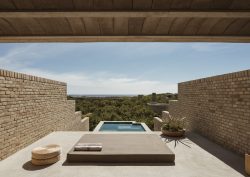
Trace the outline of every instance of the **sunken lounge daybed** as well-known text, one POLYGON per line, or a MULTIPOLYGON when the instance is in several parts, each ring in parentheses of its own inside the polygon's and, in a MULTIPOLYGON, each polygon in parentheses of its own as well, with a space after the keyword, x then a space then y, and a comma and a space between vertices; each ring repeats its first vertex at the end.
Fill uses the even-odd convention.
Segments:
POLYGON ((82 143, 102 143, 102 151, 75 151, 74 147, 68 152, 67 156, 67 160, 69 163, 73 162, 94 163, 92 162, 107 163, 105 162, 113 163, 117 162, 124 163, 132 162, 137 163, 169 163, 174 162, 175 158, 174 154, 159 137, 158 135, 152 134, 86 134, 80 138, 80 140, 75 144, 82 143))

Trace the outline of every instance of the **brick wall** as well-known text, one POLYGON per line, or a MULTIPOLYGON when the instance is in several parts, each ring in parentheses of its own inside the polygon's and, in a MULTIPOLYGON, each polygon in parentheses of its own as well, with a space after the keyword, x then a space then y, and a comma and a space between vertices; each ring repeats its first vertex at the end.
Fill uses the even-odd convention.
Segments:
POLYGON ((250 70, 238 72, 191 81, 179 83, 178 87, 178 95, 179 101, 174 104, 174 108, 171 108, 171 103, 169 110, 173 112, 173 114, 178 113, 187 117, 188 128, 204 135, 218 143, 239 153, 250 152, 250 70), (179 110, 176 109, 177 104, 179 110))
POLYGON ((65 83, 28 75, 2 70, 0 70, 0 159, 3 159, 53 131, 60 130, 88 130, 86 125, 88 121, 81 121, 81 112, 75 112, 75 102, 71 100, 67 100, 67 93, 66 89, 67 85, 65 83))
POLYGON ((178 100, 170 100, 169 103, 169 112, 171 115, 172 116, 179 118, 183 117, 182 116, 182 114, 179 110, 179 104, 178 100))

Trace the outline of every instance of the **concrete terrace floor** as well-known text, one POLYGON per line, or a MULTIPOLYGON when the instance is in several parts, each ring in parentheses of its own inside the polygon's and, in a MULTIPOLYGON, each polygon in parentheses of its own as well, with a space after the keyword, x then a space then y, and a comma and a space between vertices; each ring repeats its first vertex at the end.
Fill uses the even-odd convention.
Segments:
MULTIPOLYGON (((110 163, 102 164, 69 164, 65 161, 67 153, 82 135, 90 132, 54 132, 43 138, 23 149, 6 159, 0 162, 0 176, 7 177, 77 177, 124 177, 202 177, 230 177, 247 176, 244 172, 244 159, 240 156, 224 149, 218 145, 210 141, 195 133, 189 133, 186 138, 180 139, 170 139, 162 138, 170 148, 174 152, 176 156, 175 164, 133 164, 127 163, 119 164, 115 163, 109 164, 110 163), (41 167, 34 166, 30 163, 31 151, 35 146, 42 146, 51 143, 61 144, 63 150, 62 157, 60 161, 55 164, 49 166, 41 167)), ((160 135, 160 132, 153 132, 156 133, 160 135)))

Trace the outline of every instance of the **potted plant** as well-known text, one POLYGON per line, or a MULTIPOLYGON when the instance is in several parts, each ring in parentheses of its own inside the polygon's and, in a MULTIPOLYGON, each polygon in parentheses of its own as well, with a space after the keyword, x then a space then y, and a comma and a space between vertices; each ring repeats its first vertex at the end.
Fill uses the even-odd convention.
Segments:
POLYGON ((169 115, 169 119, 167 121, 161 128, 162 134, 167 136, 176 137, 180 137, 184 136, 185 132, 184 125, 185 117, 181 118, 171 117, 173 116, 169 115))
POLYGON ((250 154, 248 153, 246 153, 245 156, 245 170, 248 175, 250 175, 250 154))

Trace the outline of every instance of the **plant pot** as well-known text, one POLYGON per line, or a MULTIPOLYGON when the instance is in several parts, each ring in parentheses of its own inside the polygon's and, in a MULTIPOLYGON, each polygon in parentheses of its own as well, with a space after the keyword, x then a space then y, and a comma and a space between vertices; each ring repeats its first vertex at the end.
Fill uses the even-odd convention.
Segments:
POLYGON ((245 157, 245 170, 248 175, 250 175, 250 154, 247 154, 246 152, 245 157))
POLYGON ((161 129, 162 134, 166 136, 175 137, 180 137, 184 136, 185 132, 185 130, 174 131, 173 133, 173 131, 169 131, 167 130, 161 129))

